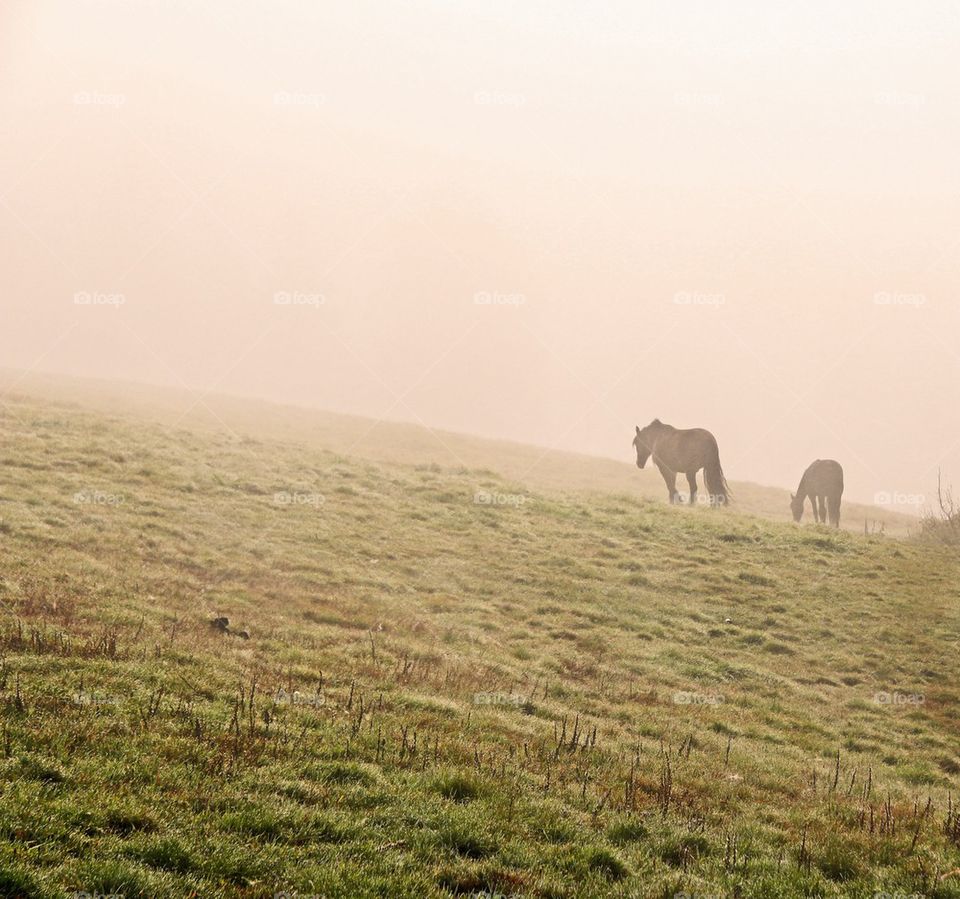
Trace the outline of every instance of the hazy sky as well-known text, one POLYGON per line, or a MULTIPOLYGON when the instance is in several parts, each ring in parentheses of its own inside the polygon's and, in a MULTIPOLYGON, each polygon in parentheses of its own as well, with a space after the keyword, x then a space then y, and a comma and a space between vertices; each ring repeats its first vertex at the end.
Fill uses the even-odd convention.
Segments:
POLYGON ((878 494, 930 495, 938 468, 960 488, 960 321, 955 287, 960 269, 960 7, 954 2, 655 2, 257 2, 93 0, 5 0, 0 6, 0 291, 0 360, 5 366, 145 381, 250 395, 631 459, 633 427, 653 419, 714 430, 728 477, 793 487, 814 457, 833 457, 845 464, 848 497, 870 501, 878 494))

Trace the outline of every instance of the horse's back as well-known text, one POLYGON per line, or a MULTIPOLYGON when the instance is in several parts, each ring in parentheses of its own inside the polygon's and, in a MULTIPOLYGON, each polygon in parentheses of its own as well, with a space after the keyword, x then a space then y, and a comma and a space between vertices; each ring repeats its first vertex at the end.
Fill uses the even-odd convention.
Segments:
POLYGON ((841 465, 834 460, 816 460, 807 468, 804 478, 810 491, 818 495, 839 494, 843 492, 843 470, 841 465))
POLYGON ((681 440, 689 444, 696 444, 710 446, 715 446, 717 442, 713 434, 708 430, 701 428, 689 428, 675 431, 681 440))
POLYGON ((680 472, 687 472, 699 470, 718 455, 717 442, 710 431, 701 428, 681 429, 671 428, 657 444, 656 455, 674 470, 680 472))

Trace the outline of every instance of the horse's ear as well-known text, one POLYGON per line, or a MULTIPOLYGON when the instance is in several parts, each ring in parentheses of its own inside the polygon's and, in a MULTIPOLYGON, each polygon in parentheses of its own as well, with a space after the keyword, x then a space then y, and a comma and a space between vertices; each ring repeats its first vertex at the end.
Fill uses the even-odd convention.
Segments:
POLYGON ((636 433, 639 436, 641 430, 638 425, 635 427, 636 433))
POLYGON ((655 418, 652 423, 653 424, 657 425, 661 424, 659 418, 655 418))

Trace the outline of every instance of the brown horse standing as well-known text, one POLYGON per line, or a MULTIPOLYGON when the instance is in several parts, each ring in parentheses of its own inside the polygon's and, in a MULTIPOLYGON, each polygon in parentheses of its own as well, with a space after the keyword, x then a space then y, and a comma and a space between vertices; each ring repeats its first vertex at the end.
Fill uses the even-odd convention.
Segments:
POLYGON ((700 428, 678 429, 655 420, 642 429, 637 426, 633 444, 637 452, 637 466, 642 469, 650 456, 666 481, 671 504, 679 501, 679 494, 676 488, 676 474, 686 473, 690 492, 689 504, 696 502, 697 486, 696 473, 703 468, 705 485, 708 491, 711 505, 727 504, 730 493, 721 467, 717 442, 711 432, 700 428))
POLYGON ((816 521, 826 524, 829 516, 829 524, 839 528, 841 499, 843 491, 843 470, 839 463, 833 460, 816 460, 807 468, 802 477, 796 494, 791 494, 791 508, 795 522, 802 520, 805 499, 809 496, 816 521))

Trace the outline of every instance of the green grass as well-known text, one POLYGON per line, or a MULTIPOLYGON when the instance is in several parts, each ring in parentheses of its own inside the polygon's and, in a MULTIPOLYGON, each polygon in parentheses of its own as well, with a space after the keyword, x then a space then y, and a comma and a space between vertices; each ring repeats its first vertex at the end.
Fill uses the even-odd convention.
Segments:
POLYGON ((396 464, 322 450, 323 434, 309 441, 241 430, 242 436, 19 396, 2 408, 0 439, 0 896, 54 897, 75 890, 136 896, 525 896, 871 896, 877 892, 960 897, 960 824, 950 812, 960 784, 960 583, 956 555, 946 547, 766 521, 734 510, 688 509, 608 491, 561 493, 498 475, 495 457, 483 468, 396 464), (478 492, 512 497, 507 505, 477 503, 478 492), (230 634, 209 626, 217 614, 230 617, 230 634))
MULTIPOLYGON (((226 432, 255 436, 258 440, 296 443, 312 451, 325 450, 351 459, 414 466, 435 466, 438 472, 454 467, 521 483, 530 491, 598 491, 617 494, 626 492, 662 503, 667 491, 660 473, 650 463, 643 471, 636 469, 633 424, 627 422, 622 461, 437 430, 414 424, 384 421, 215 394, 200 394, 140 384, 68 378, 61 376, 0 370, 0 395, 15 391, 60 403, 67 400, 83 408, 191 430, 201 434, 218 436, 226 432)), ((882 507, 851 502, 854 484, 850 483, 842 512, 843 527, 859 533, 881 531, 889 536, 909 536, 921 531, 921 519, 882 507)), ((742 473, 728 470, 738 511, 790 523, 790 491, 738 479, 742 473)), ((341 485, 339 489, 348 494, 352 485, 341 485)), ((445 492, 441 484, 437 489, 437 499, 445 492)))

